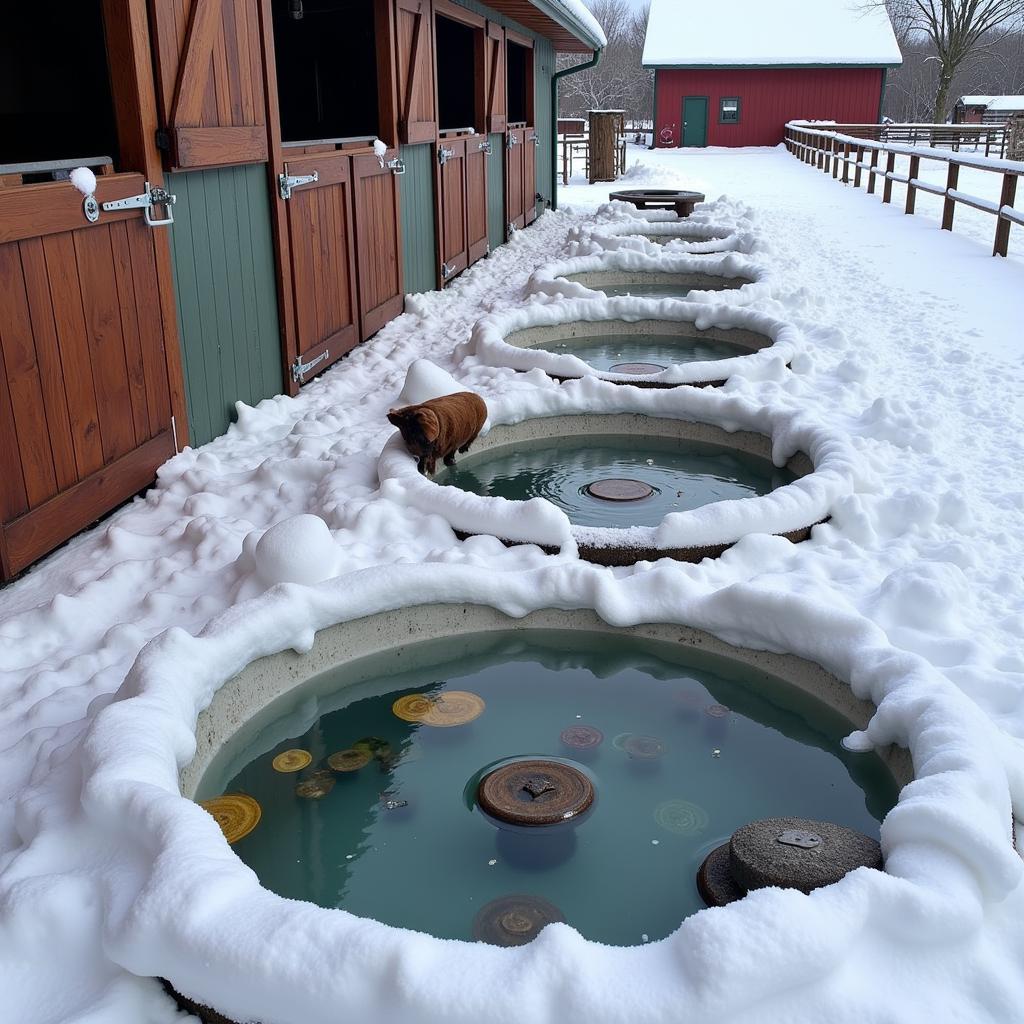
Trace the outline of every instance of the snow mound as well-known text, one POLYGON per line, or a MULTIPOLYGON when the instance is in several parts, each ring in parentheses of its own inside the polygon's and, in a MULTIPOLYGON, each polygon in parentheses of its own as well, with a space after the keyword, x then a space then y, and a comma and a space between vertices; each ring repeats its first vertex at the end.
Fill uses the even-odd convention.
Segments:
POLYGON ((418 404, 443 396, 468 390, 462 385, 448 372, 427 359, 417 359, 410 367, 406 375, 404 386, 396 401, 396 406, 402 406, 418 404))
POLYGON ((337 575, 340 563, 340 552, 325 521, 317 515, 301 514, 285 520, 268 529, 255 545, 254 556, 255 568, 262 581, 268 586, 286 582, 309 585, 318 583, 337 575))

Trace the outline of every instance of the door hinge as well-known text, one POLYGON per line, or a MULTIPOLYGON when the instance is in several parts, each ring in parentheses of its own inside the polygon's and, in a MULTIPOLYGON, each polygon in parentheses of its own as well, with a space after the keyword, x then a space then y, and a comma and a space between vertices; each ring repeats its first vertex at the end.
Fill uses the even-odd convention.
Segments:
POLYGON ((489 139, 486 141, 478 144, 478 149, 488 155, 492 155, 492 145, 489 139))
POLYGON ((391 170, 395 176, 404 175, 406 172, 406 165, 404 161, 397 157, 395 157, 385 162, 383 166, 391 170))
POLYGON ((279 174, 279 192, 282 200, 289 200, 292 196, 293 189, 303 185, 318 182, 318 171, 314 170, 310 175, 287 175, 287 164, 285 164, 285 173, 279 174))
POLYGON ((507 225, 507 235, 509 238, 516 233, 517 229, 513 223, 509 222, 507 225))
POLYGON ((322 353, 313 359, 306 363, 302 362, 301 357, 298 357, 292 365, 291 370, 293 381, 300 384, 303 383, 303 378, 314 368, 321 363, 329 359, 329 352, 326 348, 322 353))
POLYGON ((165 129, 157 129, 155 133, 155 141, 156 147, 162 151, 169 152, 171 147, 170 133, 165 129))
POLYGON ((447 281, 456 271, 456 267, 452 264, 446 262, 442 262, 441 267, 441 275, 443 281, 447 281))
MULTIPOLYGON (((176 196, 159 187, 152 187, 148 181, 144 184, 146 191, 139 195, 102 203, 102 210, 106 212, 114 212, 129 209, 143 209, 145 222, 151 227, 165 226, 173 223, 173 214, 171 207, 176 203, 176 196), (163 218, 154 218, 151 212, 154 206, 161 206, 165 208, 167 216, 163 218)), ((99 211, 96 211, 95 220, 99 218, 99 211)))
POLYGON ((443 166, 456 155, 453 148, 448 148, 441 145, 438 150, 438 160, 440 165, 443 166))

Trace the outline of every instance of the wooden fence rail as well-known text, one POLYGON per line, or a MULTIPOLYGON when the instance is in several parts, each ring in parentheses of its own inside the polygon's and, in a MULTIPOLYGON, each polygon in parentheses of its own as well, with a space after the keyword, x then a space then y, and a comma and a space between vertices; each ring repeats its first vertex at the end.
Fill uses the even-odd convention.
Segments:
POLYGON ((934 124, 912 123, 872 124, 850 124, 834 125, 818 122, 794 122, 823 130, 834 130, 850 136, 879 142, 912 145, 922 145, 932 148, 949 148, 956 152, 972 147, 975 152, 983 148, 985 157, 1003 158, 1008 156, 1008 139, 1011 129, 1009 123, 1005 121, 997 124, 934 124))
POLYGON ((847 129, 866 126, 835 125, 826 130, 805 122, 790 122, 786 127, 785 145, 791 154, 837 179, 858 189, 867 176, 867 194, 875 194, 878 180, 883 180, 882 203, 891 203, 894 182, 905 185, 907 190, 905 213, 914 214, 918 190, 944 199, 941 228, 952 232, 956 207, 960 204, 994 215, 996 222, 993 256, 1007 256, 1011 225, 1024 226, 1024 212, 1014 207, 1019 177, 1024 176, 1024 162, 955 154, 934 148, 876 141, 852 134, 847 129), (959 174, 962 167, 985 171, 1001 176, 1001 190, 998 202, 959 191, 959 174), (921 160, 948 164, 946 184, 942 186, 920 179, 921 160), (897 155, 909 158, 908 174, 902 174, 894 169, 897 155), (884 154, 884 168, 879 164, 884 154))

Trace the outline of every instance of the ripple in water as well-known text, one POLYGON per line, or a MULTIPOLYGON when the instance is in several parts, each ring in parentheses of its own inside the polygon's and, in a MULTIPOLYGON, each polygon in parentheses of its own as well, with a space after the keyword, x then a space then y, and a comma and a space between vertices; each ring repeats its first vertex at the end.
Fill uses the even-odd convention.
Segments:
POLYGON ((594 337, 580 337, 558 342, 545 343, 541 348, 552 353, 574 355, 598 370, 607 371, 617 364, 632 362, 656 363, 665 366, 726 359, 749 354, 750 350, 727 342, 703 338, 674 335, 636 335, 631 334, 594 337))

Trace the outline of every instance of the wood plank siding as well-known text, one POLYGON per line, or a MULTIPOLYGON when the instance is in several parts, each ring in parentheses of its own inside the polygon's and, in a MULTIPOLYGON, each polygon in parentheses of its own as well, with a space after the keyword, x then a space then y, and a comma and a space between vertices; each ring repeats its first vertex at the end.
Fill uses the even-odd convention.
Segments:
POLYGON ((168 186, 177 196, 174 225, 171 235, 175 292, 184 361, 192 444, 201 445, 225 432, 234 417, 234 403, 239 400, 251 405, 282 392, 280 341, 267 175, 263 164, 169 174, 168 186))

